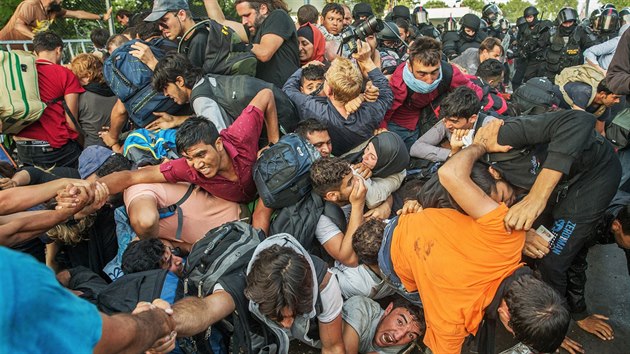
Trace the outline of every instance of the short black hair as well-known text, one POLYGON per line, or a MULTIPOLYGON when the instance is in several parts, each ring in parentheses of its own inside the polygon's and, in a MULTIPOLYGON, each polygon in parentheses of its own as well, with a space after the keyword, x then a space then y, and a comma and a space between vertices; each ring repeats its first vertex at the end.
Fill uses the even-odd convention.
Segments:
POLYGON ((125 251, 122 256, 121 267, 125 274, 130 274, 150 270, 161 269, 161 263, 166 247, 158 238, 150 238, 131 242, 125 251))
POLYGON ((626 234, 630 233, 630 205, 626 205, 621 208, 621 209, 615 219, 619 221, 622 227, 624 233, 626 234))
POLYGON ((410 30, 410 26, 409 21, 403 18, 397 18, 395 22, 397 27, 400 28, 402 28, 405 32, 409 32, 410 30))
POLYGON ((128 17, 130 20, 133 15, 134 14, 130 11, 125 9, 121 9, 117 11, 115 15, 117 17, 128 17))
POLYGON ((121 154, 116 153, 109 157, 95 172, 98 177, 103 177, 115 172, 131 170, 132 166, 132 162, 121 154))
POLYGON ((325 67, 320 65, 311 64, 303 68, 302 71, 301 84, 305 79, 308 80, 324 80, 326 71, 325 67))
POLYGON ((181 76, 184 80, 184 84, 187 88, 192 89, 196 82, 200 80, 202 76, 201 70, 193 66, 186 55, 177 53, 169 53, 158 62, 155 68, 152 80, 152 84, 155 90, 161 93, 169 83, 174 83, 177 81, 177 77, 181 76))
POLYGON ((330 2, 325 5, 321 12, 321 17, 325 17, 329 11, 330 12, 341 14, 343 17, 345 14, 345 12, 342 6, 338 3, 330 2))
POLYGON ((159 22, 144 22, 137 24, 134 28, 137 36, 142 40, 147 40, 153 37, 159 37, 162 35, 161 31, 159 27, 159 22))
POLYGON ((215 125, 209 120, 203 117, 195 116, 191 116, 179 127, 176 133, 176 147, 177 151, 180 155, 192 146, 202 142, 209 145, 214 145, 219 136, 219 133, 215 125))
POLYGON ((470 117, 479 112, 481 105, 480 101, 474 90, 465 86, 459 86, 445 97, 442 101, 440 105, 439 118, 452 118, 452 117, 469 119, 470 117))
POLYGON ((300 26, 308 23, 317 24, 318 20, 319 12, 316 7, 310 4, 305 4, 298 9, 297 14, 297 19, 300 26))
POLYGON ((608 87, 607 83, 606 78, 603 78, 599 83, 597 87, 597 92, 603 92, 607 95, 613 94, 612 90, 608 87))
POLYGON ((399 308, 403 308, 407 310, 411 315, 413 320, 417 321, 419 324, 419 330, 420 338, 422 338, 425 333, 426 329, 426 324, 423 309, 419 306, 415 305, 408 300, 402 297, 403 296, 396 295, 393 304, 393 309, 399 308))
POLYGON ((513 281, 509 286, 504 298, 510 313, 509 325, 513 331, 516 339, 526 345, 538 351, 546 353, 553 352, 560 347, 568 330, 571 318, 563 297, 549 285, 531 275, 525 275, 513 281))
POLYGON ((486 81, 500 77, 504 70, 504 65, 499 60, 495 59, 487 59, 480 64, 476 72, 476 76, 477 76, 483 80, 486 81))
POLYGON ((320 121, 314 118, 308 118, 298 123, 295 133, 306 140, 308 135, 314 132, 325 131, 329 131, 326 125, 320 121))
POLYGON ((63 48, 64 44, 62 39, 59 35, 54 32, 50 31, 36 33, 33 39, 33 51, 36 53, 46 51, 53 51, 58 48, 63 48))
POLYGON ((470 179, 478 186, 479 186, 486 195, 490 195, 491 193, 496 192, 496 184, 497 182, 489 171, 488 166, 480 162, 475 162, 471 170, 470 179))
POLYGON ((101 49, 104 48, 109 38, 109 31, 103 28, 97 28, 92 31, 90 35, 90 39, 94 45, 97 49, 101 49))

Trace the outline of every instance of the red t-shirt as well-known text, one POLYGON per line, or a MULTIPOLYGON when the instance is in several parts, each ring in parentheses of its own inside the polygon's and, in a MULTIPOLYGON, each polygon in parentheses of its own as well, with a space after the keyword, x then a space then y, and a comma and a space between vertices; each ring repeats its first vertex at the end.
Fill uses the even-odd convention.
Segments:
POLYGON ((252 201, 256 194, 256 188, 253 179, 252 168, 257 159, 258 142, 262 129, 265 114, 259 109, 250 105, 245 108, 242 113, 231 126, 221 131, 219 135, 222 139, 223 146, 230 157, 234 166, 238 181, 232 182, 219 175, 209 179, 200 174, 182 158, 164 163, 160 166, 160 170, 168 182, 175 183, 184 181, 197 185, 213 195, 226 200, 241 203, 252 201))
MULTIPOLYGON (((71 129, 67 123, 64 109, 61 102, 48 105, 44 111, 40 119, 22 130, 22 131, 15 136, 50 142, 52 148, 59 148, 63 146, 70 140, 76 140, 79 136, 77 132, 71 129)), ((85 91, 72 71, 62 66, 43 59, 37 59, 38 85, 42 102, 48 102, 68 94, 77 93, 81 93, 85 91)))

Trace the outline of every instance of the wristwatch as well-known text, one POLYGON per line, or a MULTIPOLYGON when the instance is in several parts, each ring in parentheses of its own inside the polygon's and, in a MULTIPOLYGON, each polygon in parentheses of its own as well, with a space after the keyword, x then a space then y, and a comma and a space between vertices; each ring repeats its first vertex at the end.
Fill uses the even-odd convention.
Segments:
POLYGON ((99 16, 100 20, 104 20, 104 14, 99 14, 99 16))

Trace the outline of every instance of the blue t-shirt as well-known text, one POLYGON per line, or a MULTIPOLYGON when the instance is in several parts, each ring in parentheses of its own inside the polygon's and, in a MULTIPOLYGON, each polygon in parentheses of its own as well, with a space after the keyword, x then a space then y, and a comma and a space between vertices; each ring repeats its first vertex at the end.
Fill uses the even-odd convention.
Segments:
POLYGON ((73 294, 59 284, 51 270, 30 256, 9 249, 5 247, 0 247, 0 273, 3 279, 0 290, 0 353, 92 353, 95 345, 101 337, 102 325, 100 314, 95 306, 73 294))

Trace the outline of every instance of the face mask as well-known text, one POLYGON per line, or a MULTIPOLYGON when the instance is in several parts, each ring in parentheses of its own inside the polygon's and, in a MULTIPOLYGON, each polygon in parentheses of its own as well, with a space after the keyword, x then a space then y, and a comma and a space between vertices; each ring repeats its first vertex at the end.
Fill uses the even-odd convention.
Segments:
POLYGON ((419 93, 428 93, 434 91, 438 86, 442 79, 442 69, 440 64, 439 72, 439 76, 432 84, 428 84, 421 80, 416 79, 410 69, 409 63, 408 62, 403 70, 403 80, 408 87, 413 91, 419 93))

